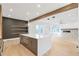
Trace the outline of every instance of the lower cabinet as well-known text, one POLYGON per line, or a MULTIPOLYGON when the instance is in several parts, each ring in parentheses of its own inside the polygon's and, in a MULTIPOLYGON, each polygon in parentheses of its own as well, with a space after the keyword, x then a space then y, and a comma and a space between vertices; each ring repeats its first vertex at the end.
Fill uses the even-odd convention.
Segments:
POLYGON ((25 36, 23 36, 21 35, 20 43, 25 47, 29 49, 31 51, 36 55, 37 55, 37 39, 25 36))

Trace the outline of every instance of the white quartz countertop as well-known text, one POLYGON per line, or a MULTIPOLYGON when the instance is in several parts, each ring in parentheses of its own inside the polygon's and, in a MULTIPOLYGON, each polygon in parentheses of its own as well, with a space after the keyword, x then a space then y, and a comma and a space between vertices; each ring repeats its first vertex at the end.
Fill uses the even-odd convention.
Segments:
POLYGON ((19 34, 21 35, 31 37, 37 39, 42 39, 48 37, 47 35, 41 35, 35 34, 37 35, 33 34, 19 34))
POLYGON ((38 38, 34 35, 30 34, 21 34, 21 35, 30 37, 34 38, 38 38))

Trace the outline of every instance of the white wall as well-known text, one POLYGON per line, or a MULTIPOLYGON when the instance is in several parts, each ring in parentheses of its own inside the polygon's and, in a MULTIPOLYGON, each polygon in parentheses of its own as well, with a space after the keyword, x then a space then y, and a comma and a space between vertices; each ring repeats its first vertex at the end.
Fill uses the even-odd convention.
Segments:
POLYGON ((28 24, 29 28, 29 34, 33 34, 34 36, 35 32, 35 26, 38 24, 42 24, 46 25, 44 34, 48 34, 49 32, 49 28, 55 23, 61 23, 59 22, 63 23, 60 25, 62 29, 63 28, 78 28, 79 27, 78 24, 79 26, 78 20, 79 22, 78 17, 78 9, 76 8, 77 9, 72 9, 72 10, 61 13, 55 15, 54 14, 55 18, 52 18, 52 16, 44 18, 43 19, 32 22, 31 22, 28 24), (46 20, 49 18, 50 18, 50 20, 46 20))

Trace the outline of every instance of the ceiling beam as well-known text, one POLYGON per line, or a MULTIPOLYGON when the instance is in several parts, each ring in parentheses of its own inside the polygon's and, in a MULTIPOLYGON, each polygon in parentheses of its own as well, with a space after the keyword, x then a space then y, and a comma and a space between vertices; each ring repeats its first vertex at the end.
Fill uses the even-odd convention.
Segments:
POLYGON ((37 17, 30 20, 29 22, 32 22, 36 20, 39 20, 46 17, 57 14, 63 12, 76 8, 78 8, 78 3, 72 3, 67 5, 63 7, 62 7, 50 12, 43 15, 37 17))

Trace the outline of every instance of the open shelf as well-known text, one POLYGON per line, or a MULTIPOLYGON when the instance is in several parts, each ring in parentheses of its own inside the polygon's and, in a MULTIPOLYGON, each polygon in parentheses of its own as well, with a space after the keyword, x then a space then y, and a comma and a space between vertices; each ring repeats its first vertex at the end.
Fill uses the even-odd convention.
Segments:
POLYGON ((12 31, 13 31, 12 34, 15 35, 23 34, 27 33, 28 29, 28 27, 23 26, 19 27, 21 26, 17 27, 19 26, 12 26, 11 32, 12 31))
POLYGON ((12 29, 10 30, 17 31, 26 31, 28 29, 12 29))
POLYGON ((10 26, 13 28, 24 28, 29 26, 10 26))
POLYGON ((27 21, 14 19, 12 18, 3 17, 3 23, 4 35, 4 39, 12 38, 17 37, 19 37, 19 34, 28 33, 28 24, 27 26, 28 22, 27 21))
POLYGON ((19 34, 27 34, 22 32, 20 33, 11 33, 16 35, 19 34))

